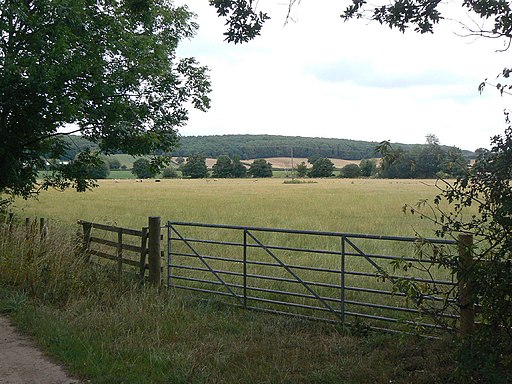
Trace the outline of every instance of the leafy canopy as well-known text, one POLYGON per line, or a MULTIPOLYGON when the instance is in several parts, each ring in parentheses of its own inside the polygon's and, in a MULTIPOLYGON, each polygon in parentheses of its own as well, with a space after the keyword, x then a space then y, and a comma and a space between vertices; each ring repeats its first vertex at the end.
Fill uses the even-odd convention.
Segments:
MULTIPOLYGON (((184 6, 175 6, 167 0, 28 0, 0 0, 0 192, 8 195, 28 197, 36 191, 37 170, 44 165, 44 157, 59 158, 65 151, 65 145, 59 138, 59 129, 73 123, 82 136, 97 144, 106 155, 118 151, 134 155, 171 151, 178 139, 177 129, 187 121, 187 104, 204 111, 209 107, 210 85, 207 68, 201 66, 192 58, 177 59, 175 52, 179 42, 193 36, 198 26, 192 21, 194 15, 184 6)), ((81 171, 96 155, 91 153, 82 155, 69 164, 55 163, 50 174, 40 188, 73 186, 82 191, 91 185, 81 171)), ((155 159, 157 165, 167 159, 155 159)))

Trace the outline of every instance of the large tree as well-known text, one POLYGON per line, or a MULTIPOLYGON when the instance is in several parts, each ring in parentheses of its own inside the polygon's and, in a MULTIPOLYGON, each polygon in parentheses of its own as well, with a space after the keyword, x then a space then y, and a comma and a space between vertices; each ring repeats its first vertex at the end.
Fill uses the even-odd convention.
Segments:
MULTIPOLYGON (((98 144, 100 150, 107 154, 119 151, 135 155, 170 151, 178 140, 177 129, 187 121, 187 104, 204 111, 209 107, 210 84, 206 67, 199 66, 193 58, 177 59, 175 51, 179 42, 194 35, 197 26, 192 20, 194 15, 184 6, 175 6, 167 0, 0 0, 0 192, 12 196, 29 197, 36 189, 37 170, 43 166, 45 157, 59 158, 65 151, 65 146, 59 138, 60 129, 69 124, 84 137, 98 144)), ((84 154, 68 165, 56 162, 50 175, 40 187, 73 185, 80 191, 91 185, 84 179, 82 169, 95 158, 96 154, 84 154)))
POLYGON ((197 178, 208 178, 208 171, 204 156, 199 155, 195 155, 188 158, 186 163, 181 166, 181 170, 184 177, 189 177, 194 179, 197 178))

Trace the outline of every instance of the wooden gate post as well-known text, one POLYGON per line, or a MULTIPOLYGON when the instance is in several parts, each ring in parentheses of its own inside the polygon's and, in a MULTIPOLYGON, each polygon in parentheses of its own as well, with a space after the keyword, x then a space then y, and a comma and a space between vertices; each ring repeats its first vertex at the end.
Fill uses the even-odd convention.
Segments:
POLYGON ((82 245, 81 249, 82 253, 86 256, 86 261, 90 261, 90 255, 89 251, 90 247, 90 243, 92 227, 92 223, 84 222, 78 222, 82 225, 83 229, 82 245))
POLYGON ((161 221, 160 217, 149 217, 149 250, 148 254, 149 270, 149 283, 158 287, 161 283, 161 221))
POLYGON ((468 277, 474 262, 472 256, 473 236, 468 234, 460 234, 458 238, 458 249, 460 261, 460 268, 458 276, 459 286, 460 314, 460 335, 463 337, 473 334, 474 326, 475 311, 473 297, 473 287, 468 277))

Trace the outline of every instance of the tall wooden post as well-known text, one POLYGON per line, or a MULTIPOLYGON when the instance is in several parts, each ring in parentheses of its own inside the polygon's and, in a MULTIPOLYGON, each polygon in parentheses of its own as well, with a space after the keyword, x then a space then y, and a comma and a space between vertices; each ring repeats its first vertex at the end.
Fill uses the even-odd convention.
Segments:
POLYGON ((14 215, 11 211, 11 213, 9 213, 9 234, 12 234, 13 230, 14 215))
POLYGON ((160 217, 149 217, 149 251, 148 255, 149 269, 149 283, 158 287, 161 283, 161 221, 160 217))
POLYGON ((82 253, 87 254, 86 259, 88 262, 90 259, 90 255, 88 251, 89 251, 91 234, 92 227, 92 223, 84 222, 82 222, 83 230, 83 234, 82 253))
POLYGON ((473 237, 472 235, 464 234, 460 234, 458 238, 458 249, 460 261, 460 269, 458 277, 459 285, 460 315, 460 334, 463 337, 473 334, 474 326, 475 311, 473 297, 473 287, 469 278, 474 262, 472 255, 473 237))
POLYGON ((148 248, 147 249, 148 237, 148 228, 142 228, 141 244, 140 263, 139 267, 140 271, 140 279, 141 283, 143 283, 145 275, 146 264, 146 260, 148 248))

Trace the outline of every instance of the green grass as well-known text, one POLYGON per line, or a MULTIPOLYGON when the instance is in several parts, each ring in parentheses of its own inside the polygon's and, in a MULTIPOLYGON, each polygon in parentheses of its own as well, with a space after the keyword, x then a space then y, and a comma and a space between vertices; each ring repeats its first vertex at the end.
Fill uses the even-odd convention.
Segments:
POLYGON ((414 204, 421 199, 433 198, 437 191, 432 180, 374 180, 318 179, 316 184, 287 185, 278 179, 245 179, 191 180, 179 179, 175 180, 163 180, 159 183, 149 180, 139 184, 132 180, 99 180, 99 188, 83 193, 71 191, 59 192, 51 190, 41 193, 38 200, 16 200, 15 209, 20 216, 25 215, 55 218, 70 224, 80 219, 118 224, 122 226, 137 228, 146 225, 148 216, 161 216, 163 220, 189 221, 254 226, 260 226, 391 235, 413 236, 416 230, 429 237, 434 233, 430 224, 413 216, 402 214, 402 206, 406 203, 414 204))
POLYGON ((31 243, 26 243, 22 228, 10 236, 2 236, 0 243, 0 312, 7 314, 19 328, 33 336, 54 358, 64 363, 71 373, 93 383, 393 383, 449 383, 452 364, 449 355, 450 343, 407 337, 378 335, 363 336, 365 328, 346 329, 325 324, 262 314, 224 306, 220 303, 199 301, 198 296, 140 286, 127 275, 118 282, 113 271, 86 263, 70 237, 69 230, 54 225, 50 229, 50 238, 42 243, 36 235, 31 243))
MULTIPOLYGON (((58 220, 68 230, 51 229, 52 241, 48 244, 33 244, 26 247, 21 233, 15 241, 5 241, 0 244, 0 310, 8 313, 17 325, 34 336, 52 355, 67 365, 71 372, 94 383, 126 382, 149 383, 169 382, 256 383, 448 383, 452 369, 449 344, 399 336, 372 335, 360 337, 367 332, 363 323, 347 329, 320 323, 263 314, 225 306, 217 302, 207 303, 200 301, 201 294, 140 288, 127 277, 123 284, 116 281, 115 266, 96 268, 83 262, 72 242, 62 246, 67 232, 77 231, 76 220, 80 219, 135 228, 147 225, 147 216, 161 216, 163 220, 186 221, 283 228, 410 236, 418 231, 426 235, 432 235, 432 226, 427 222, 401 212, 402 205, 433 197, 437 192, 432 181, 319 179, 307 184, 283 184, 283 179, 201 180, 179 180, 137 182, 133 180, 101 180, 99 188, 85 193, 48 191, 42 193, 39 200, 16 201, 17 216, 48 217, 54 224, 58 220)), ((338 242, 285 238, 284 243, 331 249, 340 246, 338 242)), ((294 259, 294 263, 331 267, 339 261, 303 257, 294 259)), ((358 284, 374 284, 376 279, 359 279, 358 284)), ((271 235, 267 241, 278 241, 278 235, 271 235)), ((234 232, 226 237, 240 240, 234 232)), ((285 261, 293 255, 279 254, 285 261)), ((272 288, 283 289, 288 287, 277 284, 272 288)), ((212 237, 222 236, 218 230, 212 237)))
MULTIPOLYGON (((425 236, 432 236, 433 227, 427 221, 401 212, 404 203, 413 204, 422 198, 432 198, 437 191, 431 180, 373 180, 317 179, 316 183, 296 184, 284 184, 282 179, 250 179, 220 180, 162 180, 159 184, 150 179, 138 184, 134 180, 100 181, 100 188, 81 194, 71 191, 60 193, 50 191, 43 193, 38 201, 17 201, 19 211, 31 216, 58 218, 72 226, 79 219, 139 229, 147 224, 147 216, 161 216, 162 220, 203 222, 251 226, 401 236, 414 236, 416 231, 425 236)), ((335 238, 301 237, 268 234, 258 236, 268 244, 340 251, 340 240, 335 238)), ((289 264, 340 269, 340 257, 277 252, 278 257, 289 264)), ((414 254, 415 246, 396 243, 358 240, 356 244, 366 252, 391 255, 414 254)), ((236 231, 185 229, 183 234, 190 237, 205 238, 227 241, 241 241, 241 233, 236 231)), ((381 304, 408 305, 403 298, 371 295, 347 291, 347 299, 381 304)), ((351 286, 391 290, 393 285, 388 281, 383 282, 373 277, 352 277, 347 277, 347 284, 351 286)), ((238 248, 222 248, 209 245, 198 245, 197 249, 203 254, 207 254, 240 259, 242 254, 238 248)), ((347 257, 346 269, 376 274, 375 268, 363 258, 347 257)), ((339 284, 339 276, 319 273, 299 272, 300 277, 307 280, 335 284, 339 284)), ((252 266, 251 272, 290 278, 285 271, 274 268, 252 266)), ((267 282, 261 288, 292 290, 293 283, 267 282)), ((273 261, 262 251, 250 251, 249 260, 273 261)), ((320 294, 330 297, 340 297, 334 288, 318 289, 320 294)), ((239 270, 239 266, 218 262, 212 264, 218 269, 239 270)), ((372 314, 387 315, 383 310, 358 308, 372 314)), ((381 267, 391 273, 389 261, 378 261, 381 267)), ((182 258, 180 262, 203 267, 199 261, 186 260, 182 258)), ((209 273, 195 273, 196 278, 213 279, 209 273)), ((227 282, 241 284, 240 277, 227 277, 227 282)), ((296 299, 299 304, 318 304, 308 299, 296 299)), ((450 278, 446 271, 435 272, 438 277, 450 278)), ((185 247, 177 245, 174 249, 189 252, 185 247)), ((268 294, 266 298, 276 298, 268 294)), ((420 272, 413 271, 418 277, 420 272)))

